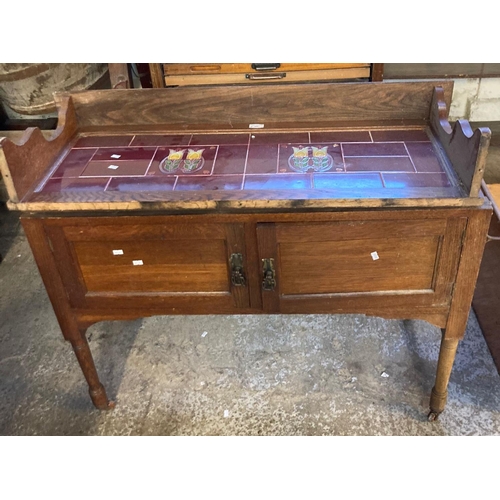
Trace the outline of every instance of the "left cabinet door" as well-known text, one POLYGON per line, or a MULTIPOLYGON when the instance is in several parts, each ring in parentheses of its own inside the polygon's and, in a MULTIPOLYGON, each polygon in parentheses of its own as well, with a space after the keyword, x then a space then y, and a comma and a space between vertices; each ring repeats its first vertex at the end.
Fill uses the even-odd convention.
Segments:
POLYGON ((154 217, 81 218, 45 220, 45 229, 72 307, 85 310, 105 309, 109 308, 160 309, 168 313, 194 314, 229 313, 249 306, 249 296, 245 273, 246 265, 244 225, 240 224, 182 222, 171 222, 172 218, 154 217))

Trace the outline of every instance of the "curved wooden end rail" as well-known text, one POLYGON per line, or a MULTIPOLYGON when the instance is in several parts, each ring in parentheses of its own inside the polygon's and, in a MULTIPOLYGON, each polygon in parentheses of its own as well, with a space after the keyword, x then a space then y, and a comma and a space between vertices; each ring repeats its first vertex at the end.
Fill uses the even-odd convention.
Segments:
POLYGON ((50 136, 46 138, 38 127, 31 127, 25 130, 19 141, 14 141, 8 138, 0 138, 0 171, 3 177, 9 196, 10 201, 17 203, 24 198, 32 186, 38 184, 47 170, 75 134, 77 129, 76 115, 71 97, 65 94, 55 96, 58 112, 58 126, 50 136))
POLYGON ((452 128, 448 120, 448 112, 442 87, 435 87, 430 112, 430 124, 434 133, 438 138, 462 183, 469 193, 469 197, 478 197, 483 177, 487 154, 491 136, 490 128, 479 128, 473 131, 468 120, 458 120, 452 128))

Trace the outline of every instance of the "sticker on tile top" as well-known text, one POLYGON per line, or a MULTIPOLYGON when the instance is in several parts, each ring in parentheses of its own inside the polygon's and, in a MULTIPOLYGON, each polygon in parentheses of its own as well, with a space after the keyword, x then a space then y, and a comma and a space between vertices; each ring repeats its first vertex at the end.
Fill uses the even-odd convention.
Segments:
POLYGON ((143 265, 143 261, 141 260, 133 260, 132 262, 134 266, 139 266, 143 265))
POLYGON ((377 252, 375 252, 377 251, 373 252, 372 251, 371 256, 374 261, 379 259, 379 256, 377 252))
POLYGON ((125 252, 121 249, 117 249, 112 251, 113 255, 123 255, 124 253, 125 252))
POLYGON ((116 154, 112 154, 111 157, 111 158, 116 159, 122 158, 121 157, 121 155, 116 154))
POLYGON ((261 129, 265 127, 264 124, 249 124, 249 128, 252 129, 261 129))
POLYGON ((109 164, 108 169, 111 169, 115 170, 119 168, 119 166, 117 165, 110 165, 109 164))

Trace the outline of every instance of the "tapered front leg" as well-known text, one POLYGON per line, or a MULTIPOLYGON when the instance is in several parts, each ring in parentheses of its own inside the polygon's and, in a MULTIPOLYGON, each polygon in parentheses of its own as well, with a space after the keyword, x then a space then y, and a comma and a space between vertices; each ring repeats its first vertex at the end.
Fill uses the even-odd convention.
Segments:
POLYGON ((88 343, 84 333, 82 333, 79 339, 69 339, 72 345, 78 361, 89 386, 89 393, 93 403, 96 408, 102 410, 108 410, 115 407, 115 402, 108 399, 104 387, 99 379, 88 343))
POLYGON ((447 389, 452 369, 454 362, 459 341, 458 339, 446 339, 443 332, 443 338, 441 344, 438 362, 435 384, 432 390, 430 402, 430 412, 427 418, 431 421, 436 420, 445 407, 447 399, 447 389))

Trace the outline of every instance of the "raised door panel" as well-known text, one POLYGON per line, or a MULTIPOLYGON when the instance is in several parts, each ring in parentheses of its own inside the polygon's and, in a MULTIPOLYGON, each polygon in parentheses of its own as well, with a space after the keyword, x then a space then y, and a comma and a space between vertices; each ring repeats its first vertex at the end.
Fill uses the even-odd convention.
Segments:
POLYGON ((423 220, 346 221, 306 224, 295 223, 273 224, 258 225, 259 251, 263 267, 272 261, 275 277, 275 289, 262 291, 263 303, 266 311, 289 313, 367 312, 383 316, 400 315, 404 309, 420 308, 424 311, 441 307, 444 312, 449 304, 460 253, 462 235, 466 224, 466 218, 423 220))
POLYGON ((80 309, 89 309, 113 307, 156 308, 165 305, 171 310, 178 309, 183 312, 201 313, 236 310, 249 307, 248 286, 232 281, 231 255, 241 254, 241 272, 244 276, 246 267, 244 230, 242 224, 162 224, 159 217, 157 223, 102 223, 96 220, 91 224, 47 228, 67 287, 72 305, 80 309))

